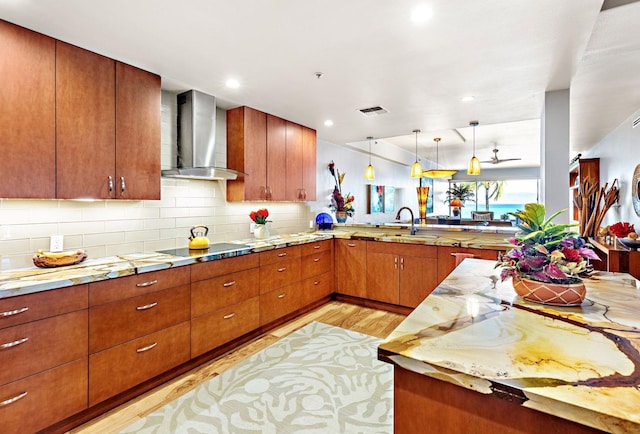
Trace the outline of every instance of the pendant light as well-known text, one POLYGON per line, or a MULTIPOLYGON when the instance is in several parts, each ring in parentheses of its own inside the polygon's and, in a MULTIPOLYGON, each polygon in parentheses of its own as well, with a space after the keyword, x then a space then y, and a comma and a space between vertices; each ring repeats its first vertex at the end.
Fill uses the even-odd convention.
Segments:
POLYGON ((413 164, 411 170, 411 177, 414 178, 421 178, 422 176, 422 167, 418 159, 417 149, 418 145, 418 135, 421 131, 418 129, 416 129, 412 131, 415 133, 415 156, 416 160, 413 164))
POLYGON ((481 172, 480 163, 479 159, 475 155, 475 127, 477 127, 479 123, 476 119, 475 121, 470 121, 469 124, 473 129, 473 155, 469 163, 467 173, 469 175, 479 175, 481 172))
POLYGON ((374 180, 375 178, 375 172, 374 168, 371 163, 371 140, 374 138, 370 136, 366 138, 369 140, 369 164, 365 171, 365 180, 374 180))
POLYGON ((449 177, 456 173, 458 170, 448 169, 439 169, 439 163, 438 165, 439 155, 439 143, 441 140, 441 138, 437 137, 433 139, 436 143, 436 168, 428 170, 423 172, 423 176, 431 178, 444 178, 449 177))

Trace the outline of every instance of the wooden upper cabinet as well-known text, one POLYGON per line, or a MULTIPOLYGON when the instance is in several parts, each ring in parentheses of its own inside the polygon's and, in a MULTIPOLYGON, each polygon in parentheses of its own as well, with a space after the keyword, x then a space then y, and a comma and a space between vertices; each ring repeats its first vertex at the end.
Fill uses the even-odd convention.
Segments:
POLYGON ((267 156, 267 114, 245 106, 227 110, 227 165, 245 174, 239 175, 237 179, 227 181, 227 201, 266 200, 267 168, 265 163, 267 156))
POLYGON ((227 181, 227 201, 260 200, 289 201, 315 200, 315 166, 316 156, 315 131, 272 115, 244 106, 227 111, 227 165, 244 173, 235 180, 227 181))
POLYGON ((287 192, 288 152, 287 139, 288 141, 288 122, 273 115, 267 114, 267 122, 266 126, 267 140, 266 168, 266 199, 269 200, 281 201, 288 200, 287 192))
POLYGON ((316 154, 317 150, 316 137, 316 131, 310 128, 302 127, 302 145, 303 151, 302 162, 302 179, 303 197, 300 199, 307 201, 316 201, 316 172, 317 158, 316 154))
POLYGON ((160 199, 160 157, 161 135, 160 130, 161 118, 161 80, 159 76, 120 62, 115 62, 115 139, 116 147, 115 157, 116 197, 123 199, 160 199))
POLYGON ((286 121, 286 199, 293 201, 302 200, 303 194, 303 130, 301 125, 286 121))
POLYGON ((0 147, 2 154, 0 161, 0 172, 2 179, 0 186, 0 198, 55 198, 55 40, 51 38, 4 21, 0 20, 0 90, 0 147))
POLYGON ((115 62, 111 59, 57 40, 56 45, 56 165, 57 187, 56 197, 65 199, 86 197, 102 199, 115 198, 114 189, 110 187, 110 176, 113 184, 115 161, 115 62))

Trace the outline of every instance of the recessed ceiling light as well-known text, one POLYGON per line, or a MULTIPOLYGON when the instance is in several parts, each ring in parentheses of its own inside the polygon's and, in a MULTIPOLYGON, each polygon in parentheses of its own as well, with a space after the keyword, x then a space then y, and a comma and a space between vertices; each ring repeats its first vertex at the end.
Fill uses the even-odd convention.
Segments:
POLYGON ((326 120, 324 123, 325 126, 329 127, 333 126, 334 122, 331 120, 326 120))
POLYGON ((240 85, 239 81, 236 79, 235 79, 231 78, 233 79, 228 79, 225 84, 226 84, 227 87, 232 88, 234 89, 239 87, 240 85))
POLYGON ((412 21, 417 24, 421 24, 431 19, 433 15, 433 11, 430 5, 422 4, 417 6, 412 10, 411 17, 412 21))
POLYGON ((473 96, 465 96, 461 98, 462 103, 463 102, 469 102, 474 101, 475 97, 473 96))

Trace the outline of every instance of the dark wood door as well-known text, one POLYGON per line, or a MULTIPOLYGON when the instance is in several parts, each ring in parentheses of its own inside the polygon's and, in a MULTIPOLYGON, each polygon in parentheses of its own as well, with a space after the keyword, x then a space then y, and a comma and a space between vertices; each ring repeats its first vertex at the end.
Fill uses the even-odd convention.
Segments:
POLYGON ((287 198, 286 194, 287 171, 288 167, 287 158, 287 122, 283 119, 267 114, 267 146, 266 169, 267 188, 268 190, 266 199, 270 200, 283 201, 287 198))
POLYGON ((160 149, 161 145, 160 130, 161 102, 160 77, 156 75, 123 63, 115 62, 116 97, 115 106, 116 174, 116 198, 127 199, 160 199, 160 149))
POLYGON ((0 20, 0 98, 0 149, 2 153, 0 160, 0 175, 2 179, 0 186, 0 198, 55 198, 55 40, 51 38, 0 20))
POLYGON ((288 121, 286 123, 286 200, 295 201, 302 200, 303 196, 303 131, 302 126, 288 121))
POLYGON ((87 197, 100 199, 115 198, 115 193, 111 186, 115 179, 115 61, 100 55, 60 41, 56 41, 56 157, 57 197, 66 199, 87 197))
POLYGON ((303 195, 302 200, 311 201, 316 201, 316 166, 317 162, 316 149, 316 131, 310 128, 303 127, 302 136, 303 158, 302 165, 303 187, 303 195))

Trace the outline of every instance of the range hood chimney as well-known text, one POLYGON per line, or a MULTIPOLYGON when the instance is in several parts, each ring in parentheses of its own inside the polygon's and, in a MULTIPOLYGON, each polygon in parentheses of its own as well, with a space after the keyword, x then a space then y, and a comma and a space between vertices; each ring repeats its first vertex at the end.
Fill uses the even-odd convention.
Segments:
POLYGON ((177 95, 178 116, 177 129, 177 168, 162 171, 162 176, 168 177, 179 178, 213 180, 223 180, 236 179, 238 175, 237 171, 223 167, 217 167, 215 163, 216 133, 216 101, 215 97, 195 90, 191 90, 177 95))

